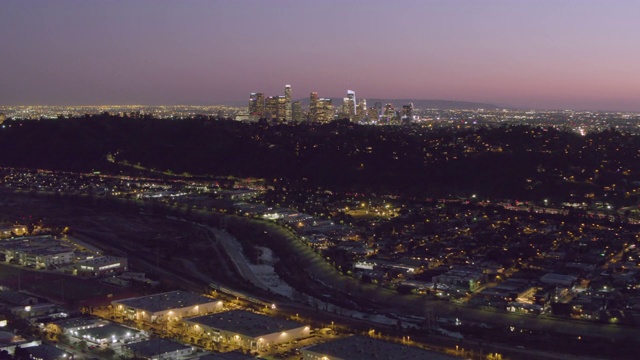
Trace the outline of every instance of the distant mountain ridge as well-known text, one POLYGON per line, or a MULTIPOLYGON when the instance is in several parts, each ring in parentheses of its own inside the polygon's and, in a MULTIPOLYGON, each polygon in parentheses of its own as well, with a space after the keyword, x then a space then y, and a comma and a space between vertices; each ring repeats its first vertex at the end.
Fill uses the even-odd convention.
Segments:
MULTIPOLYGON (((466 101, 444 100, 407 99, 382 99, 366 98, 367 102, 367 107, 373 107, 376 102, 382 103, 384 108, 384 104, 391 103, 397 109, 409 103, 413 103, 414 108, 423 109, 445 109, 468 110, 484 109, 491 110, 506 108, 506 107, 492 104, 466 101)), ((239 101, 234 101, 232 102, 226 102, 220 105, 234 106, 237 107, 248 106, 248 101, 243 102, 239 101)), ((338 106, 342 104, 343 98, 331 98, 334 106, 338 106)), ((302 101, 304 107, 309 107, 309 98, 304 98, 302 99, 295 99, 295 101, 302 101)), ((356 100, 359 101, 359 99, 356 95, 356 100)))

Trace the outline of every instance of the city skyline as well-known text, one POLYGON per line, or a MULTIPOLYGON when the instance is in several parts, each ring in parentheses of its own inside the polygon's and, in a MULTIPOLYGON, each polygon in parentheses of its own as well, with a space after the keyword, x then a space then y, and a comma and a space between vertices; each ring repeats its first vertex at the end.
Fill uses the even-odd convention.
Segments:
POLYGON ((491 1, 406 1, 395 3, 384 1, 319 2, 201 1, 176 2, 146 1, 124 4, 113 1, 88 2, 63 0, 54 3, 43 1, 4 2, 0 7, 0 37, 5 53, 0 62, 4 75, 0 93, 0 105, 165 104, 218 104, 246 101, 247 93, 258 90, 266 94, 282 94, 282 84, 293 84, 293 99, 305 99, 312 91, 334 98, 343 97, 346 89, 355 89, 359 98, 431 99, 479 102, 514 108, 622 111, 640 111, 640 65, 635 60, 640 54, 634 39, 640 28, 635 19, 640 12, 640 5, 632 1, 547 1, 525 2, 491 1))

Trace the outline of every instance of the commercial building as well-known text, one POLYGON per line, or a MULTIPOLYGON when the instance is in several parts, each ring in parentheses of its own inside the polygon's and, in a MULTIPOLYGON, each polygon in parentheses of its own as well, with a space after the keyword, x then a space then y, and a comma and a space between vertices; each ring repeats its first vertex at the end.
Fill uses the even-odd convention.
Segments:
POLYGON ((251 93, 250 96, 248 109, 250 120, 257 120, 264 117, 265 109, 265 98, 263 93, 251 93))
POLYGON ((291 85, 285 85, 285 96, 270 96, 265 98, 263 93, 251 93, 250 96, 248 109, 250 118, 252 120, 256 120, 261 118, 270 119, 274 119, 290 121, 293 120, 293 111, 292 92, 291 85))
POLYGON ((174 341, 160 338, 153 338, 148 340, 124 345, 122 347, 123 352, 126 356, 143 358, 152 360, 173 359, 181 359, 190 357, 194 352, 194 348, 174 341))
POLYGON ((34 305, 38 303, 38 299, 35 297, 0 285, 0 302, 16 306, 23 306, 34 305))
POLYGON ((278 117, 278 97, 276 96, 270 96, 265 99, 265 110, 264 115, 263 117, 267 119, 274 119, 278 117))
POLYGON ((552 273, 548 273, 541 277, 540 280, 541 283, 544 284, 568 287, 572 287, 577 281, 577 277, 569 275, 565 275, 552 273))
POLYGON ((337 340, 315 345, 301 349, 304 360, 359 360, 382 359, 407 360, 450 360, 459 358, 418 348, 356 335, 337 340))
POLYGON ((109 324, 109 321, 96 317, 92 316, 90 317, 83 317, 60 320, 54 321, 47 324, 46 327, 47 331, 60 334, 63 333, 69 335, 75 336, 78 331, 84 330, 97 327, 103 326, 109 324))
POLYGON ((13 315, 20 318, 27 319, 33 322, 41 322, 41 319, 62 318, 68 316, 69 310, 62 305, 50 303, 42 303, 33 305, 12 307, 10 310, 13 315))
MULTIPOLYGON (((21 336, 9 331, 0 331, 0 352, 6 351, 10 354, 14 353, 16 347, 20 347, 33 346, 38 345, 41 341, 36 340, 30 344, 21 336)), ((2 321, 6 323, 6 319, 2 321)), ((7 326, 6 325, 0 326, 0 327, 7 326)))
POLYGON ((303 118, 302 101, 296 101, 292 103, 292 120, 295 122, 299 122, 303 120, 303 118))
POLYGON ((98 344, 121 342, 126 342, 143 338, 145 334, 135 329, 133 329, 112 323, 105 324, 105 325, 83 329, 72 332, 73 336, 98 344))
POLYGON ((9 238, 17 236, 22 236, 26 234, 28 230, 26 225, 13 225, 11 226, 5 227, 0 229, 0 238, 4 239, 5 238, 9 238))
POLYGON ((309 120, 316 122, 328 122, 334 120, 334 110, 331 98, 318 98, 318 92, 310 92, 310 97, 309 120))
POLYGON ((404 119, 408 119, 409 121, 413 119, 413 113, 414 109, 413 107, 413 103, 408 103, 410 104, 403 105, 402 114, 402 118, 404 119))
POLYGON ((309 116, 309 120, 312 121, 317 121, 318 103, 319 100, 317 92, 311 92, 310 95, 309 116))
POLYGON ((351 90, 347 90, 347 97, 343 100, 344 102, 343 107, 344 105, 344 110, 345 114, 348 118, 352 120, 355 119, 356 113, 356 102, 355 91, 351 90))
POLYGON ((112 305, 117 313, 122 315, 132 320, 151 322, 159 322, 180 320, 184 317, 206 314, 222 310, 223 306, 223 301, 213 298, 178 290, 170 292, 140 297, 112 301, 112 305))
POLYGON ((285 87, 285 91, 284 95, 285 99, 284 110, 284 116, 285 120, 289 121, 293 120, 292 98, 292 92, 291 85, 286 85, 285 87))
POLYGON ((226 312, 186 319, 185 323, 189 326, 190 331, 199 336, 207 337, 214 341, 233 344, 251 350, 265 349, 277 344, 295 340, 309 336, 311 327, 295 321, 281 319, 242 310, 233 310, 226 312))
POLYGON ((361 99, 358 103, 356 110, 356 119, 359 120, 364 120, 367 116, 367 104, 366 99, 361 99))
POLYGON ((108 256, 103 256, 81 261, 76 264, 76 270, 78 275, 83 276, 98 276, 116 273, 120 273, 128 270, 128 263, 127 258, 108 256))
POLYGON ((62 360, 75 359, 73 354, 53 346, 44 344, 35 346, 26 347, 22 348, 28 353, 31 360, 62 360))
POLYGON ((474 292, 481 288, 482 284, 484 283, 485 277, 481 271, 475 269, 463 267, 454 268, 441 275, 432 277, 432 282, 436 284, 444 284, 459 289, 463 291, 474 292))
POLYGON ((3 241, 0 245, 0 256, 4 256, 4 261, 8 263, 13 263, 24 266, 38 268, 47 268, 53 266, 59 266, 69 264, 74 260, 74 249, 61 243, 50 236, 34 236, 14 239, 3 241))
POLYGON ((234 351, 232 352, 223 353, 215 354, 211 354, 203 355, 193 359, 194 360, 245 360, 256 359, 257 357, 239 352, 234 351))
POLYGON ((316 116, 315 121, 322 122, 331 122, 334 118, 334 109, 332 104, 332 100, 328 98, 320 98, 317 102, 316 116))

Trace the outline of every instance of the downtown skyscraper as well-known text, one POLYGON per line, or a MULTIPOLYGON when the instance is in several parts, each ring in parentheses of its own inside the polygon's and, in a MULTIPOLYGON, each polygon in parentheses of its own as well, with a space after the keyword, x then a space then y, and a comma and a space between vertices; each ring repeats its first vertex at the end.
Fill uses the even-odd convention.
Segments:
POLYGON ((293 119, 292 90, 290 85, 285 85, 285 95, 264 97, 264 93, 251 93, 248 107, 250 119, 255 121, 262 118, 270 120, 277 119, 279 120, 292 121, 293 119))
POLYGON ((263 93, 251 93, 249 101, 248 110, 249 116, 251 120, 257 120, 264 117, 265 113, 265 99, 263 93))

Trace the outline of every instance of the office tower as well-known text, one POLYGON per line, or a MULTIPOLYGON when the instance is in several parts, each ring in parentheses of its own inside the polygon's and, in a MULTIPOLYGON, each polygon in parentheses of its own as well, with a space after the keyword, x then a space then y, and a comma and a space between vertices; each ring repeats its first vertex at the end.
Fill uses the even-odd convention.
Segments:
POLYGON ((251 120, 257 120, 264 117, 265 107, 265 99, 263 93, 251 93, 250 95, 248 112, 251 120))
POLYGON ((348 112, 350 115, 352 117, 356 115, 356 101, 355 92, 352 90, 347 90, 348 108, 348 112))
POLYGON ((309 117, 311 121, 319 121, 317 120, 318 110, 318 93, 316 92, 311 92, 310 95, 309 117))
POLYGON ((266 98, 265 103, 265 109, 264 118, 268 119, 269 120, 274 119, 278 117, 278 97, 276 96, 270 96, 266 98))
POLYGON ((284 112, 284 116, 283 116, 287 121, 291 121, 293 119, 292 110, 292 92, 291 85, 286 85, 285 88, 285 94, 284 96, 286 100, 284 112))
POLYGON ((358 120, 362 120, 366 118, 367 116, 367 106, 366 99, 361 99, 358 104, 357 106, 356 113, 356 119, 358 120))
POLYGON ((410 103, 406 105, 403 105, 402 116, 402 118, 405 118, 409 120, 412 120, 413 116, 413 103, 410 103))
POLYGON ((0 113, 0 124, 2 124, 6 119, 6 117, 4 113, 0 113))
POLYGON ((279 120, 287 120, 287 121, 291 119, 291 113, 290 107, 288 110, 288 106, 291 103, 287 100, 286 96, 278 96, 277 99, 277 105, 276 118, 279 120))
POLYGON ((334 110, 331 99, 327 98, 322 98, 317 101, 317 106, 316 121, 321 122, 328 122, 333 120, 333 116, 334 110))
POLYGON ((380 102, 375 102, 374 107, 374 109, 378 110, 379 114, 383 114, 381 113, 382 109, 382 103, 380 102))
POLYGON ((387 103, 384 108, 383 113, 381 117, 381 120, 388 122, 394 119, 395 117, 395 110, 392 104, 391 103, 387 103))
POLYGON ((369 121, 378 121, 380 118, 380 111, 375 108, 371 108, 367 110, 367 116, 366 116, 369 121))
POLYGON ((394 113, 395 115, 395 110, 392 104, 391 103, 387 103, 385 106, 384 115, 387 116, 393 117, 394 113))
POLYGON ((349 110, 350 110, 350 106, 349 101, 351 100, 347 97, 343 98, 343 101, 341 109, 339 116, 341 118, 351 119, 352 117, 349 110))
POLYGON ((302 103, 302 101, 296 101, 292 103, 292 120, 295 122, 299 122, 303 120, 302 103))

